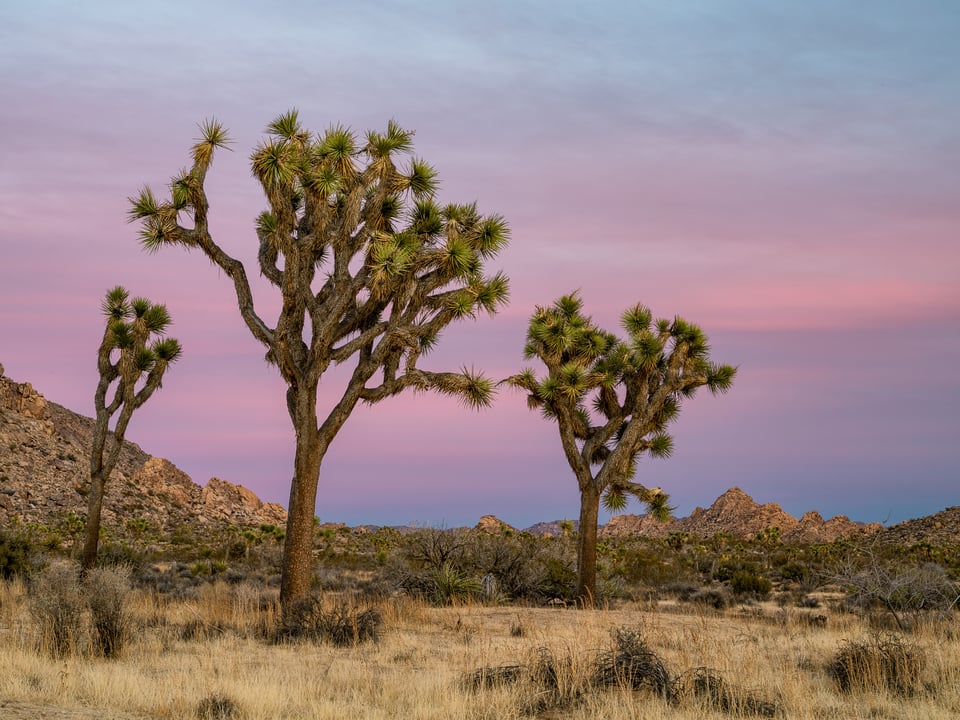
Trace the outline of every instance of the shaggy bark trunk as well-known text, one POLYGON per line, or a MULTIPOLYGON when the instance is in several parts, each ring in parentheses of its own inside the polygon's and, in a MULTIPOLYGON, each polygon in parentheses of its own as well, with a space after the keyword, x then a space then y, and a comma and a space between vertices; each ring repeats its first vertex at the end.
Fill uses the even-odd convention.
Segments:
POLYGON ((291 485, 283 558, 283 568, 280 597, 283 614, 286 615, 297 601, 309 595, 313 577, 313 535, 316 499, 321 462, 328 445, 322 439, 318 430, 316 410, 316 388, 312 388, 295 398, 294 416, 296 435, 296 449, 294 475, 291 485))
POLYGON ((105 475, 101 472, 92 473, 88 493, 88 508, 85 529, 85 539, 80 558, 81 571, 85 574, 95 567, 97 558, 102 506, 105 493, 105 475))
POLYGON ((585 607, 591 607, 595 604, 596 592, 596 566, 598 521, 600 494, 592 486, 581 490, 581 506, 579 520, 578 562, 578 582, 576 592, 577 603, 585 607))

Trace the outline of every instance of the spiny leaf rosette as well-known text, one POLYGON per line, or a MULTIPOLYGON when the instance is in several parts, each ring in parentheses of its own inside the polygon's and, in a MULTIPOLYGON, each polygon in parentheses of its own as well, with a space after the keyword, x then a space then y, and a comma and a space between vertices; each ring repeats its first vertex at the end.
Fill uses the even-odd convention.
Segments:
POLYGON ((142 245, 151 252, 169 244, 200 249, 232 279, 242 318, 288 385, 287 405, 298 438, 281 583, 283 608, 310 592, 312 525, 321 460, 331 442, 359 401, 373 403, 410 388, 454 395, 470 408, 489 405, 494 389, 489 378, 465 368, 459 373, 421 371, 417 363, 437 342, 443 329, 452 322, 494 312, 508 300, 508 280, 502 273, 486 274, 484 266, 505 247, 510 231, 500 215, 482 215, 475 204, 439 204, 434 197, 439 184, 433 167, 413 155, 412 134, 391 121, 383 133, 371 131, 361 138, 340 125, 316 136, 302 127, 295 109, 272 121, 251 156, 252 173, 262 187, 268 205, 256 221, 259 271, 283 296, 278 318, 271 326, 257 314, 244 267, 213 240, 208 224, 209 202, 203 186, 215 150, 229 145, 227 133, 217 121, 207 121, 192 152, 192 167, 172 179, 169 197, 160 202, 147 187, 131 201, 131 219, 142 222, 142 245), (353 370, 340 395, 322 420, 317 412, 317 389, 322 375, 330 366, 349 363, 353 370))
POLYGON ((108 479, 118 460, 127 427, 134 411, 143 405, 161 385, 165 372, 181 355, 181 346, 176 339, 162 337, 172 321, 166 307, 141 297, 130 298, 126 288, 118 286, 108 291, 101 305, 105 321, 104 333, 98 352, 99 380, 95 396, 96 415, 91 454, 90 483, 77 486, 78 492, 87 495, 88 505, 84 547, 81 554, 81 565, 85 572, 94 567, 97 555, 102 504, 108 479), (109 422, 119 412, 111 437, 109 422))
POLYGON ((557 422, 564 453, 577 478, 581 494, 580 533, 577 598, 583 603, 593 603, 596 590, 596 537, 600 499, 610 510, 623 510, 631 496, 643 501, 657 519, 666 519, 671 514, 667 495, 659 488, 648 488, 632 481, 640 458, 645 454, 663 458, 671 456, 674 443, 666 428, 679 414, 682 400, 693 396, 698 388, 706 385, 713 393, 725 392, 731 387, 737 368, 716 364, 710 359, 708 338, 699 327, 680 318, 653 320, 650 310, 639 304, 622 313, 621 323, 628 336, 623 340, 595 326, 590 317, 583 314, 581 298, 575 293, 561 297, 550 307, 537 307, 530 321, 524 355, 526 359, 539 358, 547 370, 541 378, 530 368, 505 381, 528 392, 528 406, 541 411, 544 417, 557 422))

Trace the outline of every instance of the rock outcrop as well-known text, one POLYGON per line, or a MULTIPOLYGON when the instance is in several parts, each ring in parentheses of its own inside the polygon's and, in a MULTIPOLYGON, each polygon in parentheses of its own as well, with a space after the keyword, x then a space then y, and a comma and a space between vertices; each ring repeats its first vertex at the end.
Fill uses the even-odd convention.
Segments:
POLYGON ((512 532, 516 530, 503 521, 492 515, 483 515, 474 528, 475 531, 491 534, 500 534, 505 531, 512 532))
POLYGON ((769 528, 778 527, 781 540, 789 542, 829 542, 850 536, 876 533, 883 528, 879 523, 863 524, 852 521, 841 515, 825 521, 817 511, 807 512, 799 521, 775 503, 759 504, 740 488, 734 487, 725 492, 708 508, 696 508, 690 516, 661 523, 646 515, 616 515, 600 532, 601 537, 618 537, 634 535, 664 539, 674 532, 682 532, 701 537, 710 537, 721 531, 739 539, 749 539, 769 528))
POLYGON ((202 489, 201 500, 203 508, 203 517, 213 520, 220 520, 238 525, 259 524, 268 524, 279 526, 286 524, 287 511, 278 503, 263 503, 255 493, 242 485, 236 485, 213 476, 202 489))

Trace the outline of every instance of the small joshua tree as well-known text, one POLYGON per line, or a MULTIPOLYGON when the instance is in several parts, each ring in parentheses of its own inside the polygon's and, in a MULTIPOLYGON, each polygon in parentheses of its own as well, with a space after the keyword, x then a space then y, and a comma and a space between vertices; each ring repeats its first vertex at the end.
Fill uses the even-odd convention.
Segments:
POLYGON ((167 367, 181 355, 181 346, 175 338, 160 338, 172 321, 165 306, 140 297, 130 298, 127 290, 118 286, 107 292, 101 307, 106 319, 104 332, 98 353, 99 380, 95 396, 96 417, 92 445, 89 485, 78 487, 78 491, 87 496, 88 508, 85 530, 85 540, 80 560, 83 571, 95 567, 100 531, 100 519, 107 481, 118 460, 127 427, 134 411, 145 403, 160 386, 167 367), (119 412, 111 434, 110 421, 119 412), (113 397, 107 401, 113 387, 113 397))
POLYGON ((576 476, 581 494, 578 546, 578 601, 592 605, 596 590, 597 523, 601 499, 610 510, 623 510, 630 495, 647 504, 655 518, 665 519, 670 513, 665 492, 632 482, 638 460, 645 452, 654 457, 670 457, 674 443, 665 428, 678 416, 682 399, 691 397, 700 386, 707 385, 713 393, 729 390, 737 369, 728 365, 717 365, 710 361, 708 339, 700 328, 679 318, 653 321, 650 310, 639 304, 622 313, 622 325, 629 337, 625 341, 595 326, 590 317, 582 314, 582 300, 576 293, 559 298, 552 307, 537 307, 529 325, 524 357, 540 358, 548 373, 539 379, 531 368, 505 381, 528 392, 528 406, 540 409, 545 417, 557 422, 564 453, 576 476))

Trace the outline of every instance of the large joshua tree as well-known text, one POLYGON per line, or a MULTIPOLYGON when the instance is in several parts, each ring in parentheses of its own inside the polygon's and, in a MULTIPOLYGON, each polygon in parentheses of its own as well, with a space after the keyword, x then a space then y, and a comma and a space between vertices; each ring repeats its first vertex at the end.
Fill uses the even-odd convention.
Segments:
POLYGON ((200 250, 232 280, 242 318, 287 384, 287 407, 297 438, 282 570, 281 599, 284 612, 310 591, 313 523, 321 463, 332 441, 359 402, 375 403, 409 388, 437 391, 459 397, 469 407, 489 404, 494 387, 486 377, 465 368, 459 373, 429 372, 416 367, 422 355, 433 347, 447 324, 485 312, 492 314, 508 299, 508 281, 502 274, 484 275, 484 265, 508 243, 508 227, 500 215, 481 215, 475 205, 439 205, 434 198, 438 185, 434 168, 412 154, 412 134, 391 121, 383 133, 371 131, 362 139, 338 125, 317 136, 303 129, 294 109, 272 121, 251 156, 252 171, 266 195, 267 207, 256 220, 259 271, 280 293, 282 302, 276 322, 271 326, 256 312, 245 268, 214 241, 208 222, 209 204, 204 183, 215 149, 228 146, 227 133, 219 123, 210 120, 201 125, 202 136, 192 148, 192 166, 171 181, 169 198, 160 201, 147 187, 132 200, 131 219, 142 221, 141 241, 148 251, 172 244, 200 250), (353 368, 335 401, 318 413, 318 386, 325 371, 340 364, 353 368))
POLYGON ((623 510, 630 495, 647 504, 653 515, 661 520, 669 516, 668 497, 660 488, 649 488, 633 481, 640 456, 670 457, 674 442, 665 429, 678 416, 682 400, 690 397, 704 384, 715 393, 730 389, 736 368, 711 362, 707 337, 700 328, 679 318, 653 320, 650 310, 639 304, 622 313, 621 323, 628 336, 624 341, 594 325, 590 317, 582 313, 582 301, 576 293, 559 298, 551 307, 537 307, 530 321, 525 349, 525 359, 540 358, 547 371, 541 378, 530 368, 506 381, 527 391, 529 407, 539 409, 545 417, 557 423, 564 453, 577 479, 580 493, 577 600, 592 605, 596 592, 597 523, 601 499, 610 510, 623 510))
POLYGON ((172 322, 165 306, 140 297, 130 298, 127 290, 118 286, 108 291, 101 306, 105 319, 104 333, 98 352, 99 379, 95 395, 95 422, 92 442, 89 483, 79 485, 77 489, 87 496, 88 509, 85 530, 85 540, 80 559, 84 572, 96 566, 102 506, 108 479, 118 460, 127 427, 134 411, 143 405, 161 386, 163 377, 170 364, 179 358, 182 349, 177 339, 161 337, 172 322), (116 415, 116 421, 111 433, 110 421, 116 415))

